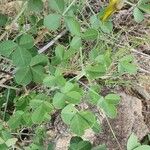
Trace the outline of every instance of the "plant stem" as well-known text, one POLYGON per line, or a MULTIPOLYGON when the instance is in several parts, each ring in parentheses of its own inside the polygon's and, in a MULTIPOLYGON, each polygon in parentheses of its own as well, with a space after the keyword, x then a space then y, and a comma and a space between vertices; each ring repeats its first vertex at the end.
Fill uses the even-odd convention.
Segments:
POLYGON ((8 89, 6 100, 5 106, 4 110, 3 121, 5 121, 5 118, 7 109, 9 98, 10 93, 10 89, 8 89))
POLYGON ((73 0, 63 13, 62 15, 64 16, 68 11, 72 5, 77 1, 75 0, 73 0))

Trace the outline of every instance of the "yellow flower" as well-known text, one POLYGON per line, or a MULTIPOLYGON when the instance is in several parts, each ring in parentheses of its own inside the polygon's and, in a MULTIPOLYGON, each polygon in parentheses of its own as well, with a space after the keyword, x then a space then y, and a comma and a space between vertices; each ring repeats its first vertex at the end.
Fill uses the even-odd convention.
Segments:
POLYGON ((110 0, 109 4, 106 8, 104 12, 104 14, 101 18, 101 19, 103 22, 107 20, 111 15, 122 8, 124 3, 124 0, 110 0))

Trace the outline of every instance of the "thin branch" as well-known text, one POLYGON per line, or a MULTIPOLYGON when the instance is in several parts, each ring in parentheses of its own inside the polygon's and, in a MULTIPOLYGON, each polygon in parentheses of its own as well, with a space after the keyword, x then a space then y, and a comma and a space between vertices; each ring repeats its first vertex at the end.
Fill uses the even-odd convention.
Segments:
MULTIPOLYGON (((55 37, 55 38, 42 48, 38 50, 38 52, 39 54, 44 52, 49 48, 59 39, 64 35, 66 34, 67 30, 65 30, 63 31, 55 37)), ((73 0, 63 13, 62 15, 64 16, 75 2, 77 1, 75 0, 73 0)))
POLYGON ((114 132, 108 118, 105 114, 104 112, 103 114, 106 119, 108 125, 113 135, 113 136, 115 139, 117 143, 120 150, 123 150, 114 132))
POLYGON ((5 106, 4 110, 3 121, 5 120, 6 113, 8 104, 10 93, 10 89, 8 89, 7 94, 5 106))
MULTIPOLYGON (((123 150, 115 134, 109 121, 107 116, 105 115, 104 111, 100 108, 98 108, 99 112, 102 112, 103 115, 105 119, 106 117, 106 120, 111 131, 113 136, 115 139, 117 143, 120 150, 123 150)), ((90 90, 92 92, 97 95, 100 95, 98 93, 93 90, 85 84, 83 82, 79 81, 78 82, 86 88, 90 90)))
POLYGON ((140 52, 134 49, 131 49, 132 52, 133 50, 133 52, 144 56, 148 59, 150 59, 150 56, 142 52, 140 52))
POLYGON ((68 11, 71 7, 76 1, 77 0, 73 0, 63 13, 62 15, 64 16, 68 11))
POLYGON ((0 88, 1 87, 8 89, 19 90, 21 89, 14 87, 2 84, 0 84, 0 88))
POLYGON ((144 69, 140 67, 138 67, 139 71, 144 72, 142 73, 150 74, 150 71, 144 69))
POLYGON ((38 52, 39 54, 44 52, 50 47, 59 39, 64 35, 66 35, 64 34, 68 31, 66 30, 63 31, 55 37, 55 38, 42 48, 38 50, 38 52))

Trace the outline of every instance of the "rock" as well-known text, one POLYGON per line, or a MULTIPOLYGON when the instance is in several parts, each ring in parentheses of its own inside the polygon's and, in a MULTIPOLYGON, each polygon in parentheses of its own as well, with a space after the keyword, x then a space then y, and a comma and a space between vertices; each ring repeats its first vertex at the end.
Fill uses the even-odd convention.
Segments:
POLYGON ((72 136, 70 135, 66 136, 63 136, 59 138, 58 139, 56 143, 56 147, 55 150, 68 150, 69 143, 72 136))
MULTIPOLYGON (((136 133, 135 134, 139 139, 140 140, 146 135, 149 133, 148 127, 146 125, 144 121, 144 118, 142 114, 142 104, 141 100, 135 97, 128 95, 124 93, 120 93, 120 95, 122 98, 120 105, 118 107, 118 114, 117 118, 113 119, 109 119, 109 121, 116 136, 123 150, 126 149, 126 144, 129 137, 132 132, 136 133)), ((106 120, 104 119, 102 123, 102 133, 98 135, 96 140, 95 143, 96 145, 101 144, 106 144, 108 149, 113 150, 117 150, 119 149, 115 139, 114 138, 106 120)))

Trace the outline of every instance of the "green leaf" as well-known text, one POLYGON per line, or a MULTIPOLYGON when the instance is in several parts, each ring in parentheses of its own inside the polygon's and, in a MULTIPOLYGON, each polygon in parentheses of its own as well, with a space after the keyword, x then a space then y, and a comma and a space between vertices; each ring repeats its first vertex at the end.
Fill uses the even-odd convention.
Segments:
POLYGON ((108 103, 116 105, 119 104, 120 98, 120 96, 116 94, 107 94, 109 95, 105 96, 105 99, 108 103))
POLYGON ((42 10, 43 8, 43 4, 42 0, 29 0, 28 5, 28 9, 31 11, 38 12, 42 10))
POLYGON ((57 14, 50 14, 44 18, 44 26, 48 28, 50 30, 54 31, 58 29, 60 27, 61 23, 61 15, 57 14))
POLYGON ((140 4, 142 5, 138 5, 138 8, 148 14, 150 14, 150 4, 140 4))
POLYGON ((96 121, 93 126, 92 128, 95 133, 100 133, 102 129, 101 130, 101 126, 100 123, 96 121))
POLYGON ((43 81, 43 84, 48 87, 59 86, 60 86, 60 87, 65 85, 66 81, 62 75, 54 76, 50 75, 46 77, 45 77, 43 81))
POLYGON ((137 73, 137 66, 135 64, 125 61, 121 62, 118 64, 118 70, 120 73, 124 73, 135 74, 137 73))
POLYGON ((88 92, 88 97, 90 98, 88 98, 90 103, 95 104, 96 105, 101 96, 100 96, 99 92, 100 94, 101 89, 99 85, 97 84, 93 84, 95 85, 91 85, 88 92))
POLYGON ((138 3, 138 5, 143 4, 150 2, 150 0, 139 0, 138 3))
POLYGON ((108 51, 106 51, 105 54, 98 55, 95 59, 96 62, 101 64, 104 65, 105 68, 107 69, 110 65, 112 61, 111 60, 110 52, 108 51))
POLYGON ((73 117, 74 117, 78 110, 73 106, 75 105, 70 104, 68 105, 62 110, 61 115, 61 119, 62 117, 63 122, 69 125, 70 124, 73 117))
POLYGON ((60 109, 64 108, 66 106, 65 99, 65 98, 64 94, 57 92, 54 96, 53 100, 53 104, 55 108, 60 109))
POLYGON ((11 129, 15 129, 19 127, 21 125, 22 119, 22 115, 25 113, 22 111, 16 111, 14 115, 13 113, 13 117, 12 115, 8 122, 8 124, 11 129))
POLYGON ((137 137, 132 133, 129 138, 127 142, 127 150, 133 150, 134 149, 135 150, 135 148, 141 145, 138 141, 137 137))
POLYGON ((43 66, 39 65, 32 67, 31 68, 33 80, 34 82, 38 83, 42 83, 44 78, 45 78, 45 70, 43 66))
POLYGON ((55 54, 58 59, 62 61, 64 57, 65 49, 66 48, 62 45, 58 45, 55 49, 55 54))
POLYGON ((74 133, 80 136, 82 136, 84 134, 85 130, 89 128, 89 126, 87 122, 87 121, 84 120, 82 116, 78 115, 75 115, 72 119, 71 121, 70 128, 72 131, 74 133))
POLYGON ((150 150, 150 146, 148 145, 142 145, 138 147, 133 150, 150 150))
POLYGON ((64 55, 64 59, 67 60, 73 57, 78 51, 78 50, 71 47, 68 49, 67 50, 64 55))
POLYGON ((111 21, 103 22, 100 21, 100 26, 101 30, 105 33, 111 33, 113 29, 113 25, 111 21))
MULTIPOLYGON (((92 61, 94 61, 97 56, 99 56, 100 52, 100 47, 99 46, 97 47, 92 49, 89 53, 89 59, 92 61)), ((102 47, 103 47, 103 46, 102 45, 102 47)))
POLYGON ((82 38, 86 40, 96 40, 98 36, 98 31, 94 29, 90 28, 92 29, 88 29, 82 34, 82 38))
POLYGON ((13 51, 17 49, 18 45, 14 42, 9 40, 5 41, 0 42, 0 55, 2 55, 6 57, 9 57, 12 53, 13 51))
POLYGON ((95 122, 95 118, 93 114, 91 112, 87 111, 82 111, 77 113, 76 113, 72 119, 71 122, 70 127, 72 131, 73 132, 78 135, 80 135, 80 136, 84 134, 85 130, 93 126, 94 122, 95 122))
POLYGON ((43 81, 43 84, 47 87, 51 87, 56 85, 55 76, 49 75, 50 76, 46 76, 43 81))
POLYGON ((0 136, 0 145, 5 143, 5 142, 0 136))
POLYGON ((87 66, 86 68, 86 72, 89 77, 93 79, 96 78, 98 78, 104 75, 106 71, 106 67, 102 64, 97 63, 97 64, 87 66))
POLYGON ((70 141, 70 144, 68 150, 91 150, 92 146, 90 142, 88 141, 82 141, 84 140, 80 137, 77 136, 73 137, 72 137, 70 141))
POLYGON ((100 25, 100 21, 96 15, 94 15, 90 17, 90 21, 92 28, 97 29, 99 29, 100 25))
POLYGON ((18 67, 25 67, 29 65, 32 57, 29 51, 23 48, 19 47, 18 47, 12 55, 12 60, 15 66, 16 65, 18 67))
POLYGON ((66 82, 65 86, 61 89, 62 94, 63 93, 67 93, 71 91, 75 90, 75 84, 74 84, 70 82, 66 82))
POLYGON ((80 36, 81 29, 80 26, 79 22, 77 21, 78 20, 73 17, 66 17, 65 21, 68 28, 72 35, 80 36))
POLYGON ((84 140, 80 137, 76 136, 75 136, 71 138, 70 143, 71 144, 77 144, 82 141, 84 140))
POLYGON ((1 144, 0 147, 1 150, 7 150, 9 148, 5 145, 7 144, 1 144))
POLYGON ((65 94, 66 97, 65 100, 69 103, 78 104, 81 100, 82 95, 78 92, 74 91, 71 91, 65 94))
POLYGON ((115 118, 117 115, 117 111, 116 107, 112 104, 108 103, 104 98, 101 102, 101 99, 100 102, 98 104, 104 111, 108 117, 113 118, 115 118))
POLYGON ((32 121, 36 124, 39 124, 43 122, 45 119, 44 115, 46 114, 45 106, 46 105, 42 104, 38 107, 37 107, 33 113, 31 119, 32 117, 32 121))
POLYGON ((27 112, 22 115, 23 123, 24 126, 32 126, 33 124, 31 117, 31 113, 29 112, 27 112))
POLYGON ((28 105, 30 100, 30 96, 24 96, 26 97, 22 96, 24 97, 20 97, 16 100, 15 104, 16 110, 25 110, 28 105))
POLYGON ((49 7, 54 10, 61 13, 64 11, 65 5, 65 4, 64 0, 48 0, 49 4, 49 7))
POLYGON ((5 143, 8 147, 15 145, 18 140, 17 138, 10 138, 12 139, 8 139, 5 143))
POLYGON ((133 62, 133 57, 130 55, 126 55, 128 56, 125 56, 119 60, 118 69, 119 72, 122 73, 136 74, 137 72, 137 67, 133 62))
POLYGON ((140 8, 135 7, 133 11, 134 20, 138 23, 139 23, 144 20, 144 16, 143 13, 138 9, 140 8))
POLYGON ((4 141, 8 140, 8 139, 12 138, 12 136, 10 132, 8 132, 10 131, 5 128, 4 127, 2 132, 1 130, 1 135, 4 141), (7 131, 6 132, 6 130, 7 130, 7 131))
POLYGON ((118 61, 121 62, 125 62, 123 61, 130 62, 131 62, 135 59, 131 56, 133 55, 127 55, 123 57, 118 61))
POLYGON ((0 27, 5 26, 8 20, 8 17, 5 15, 0 13, 0 27))
POLYGON ((73 38, 71 42, 70 41, 70 46, 71 48, 79 50, 82 46, 82 42, 80 37, 76 36, 74 37, 73 38))
POLYGON ((15 79, 18 84, 23 85, 24 85, 24 86, 29 84, 32 80, 32 75, 31 71, 29 67, 24 67, 26 68, 22 68, 18 69, 15 75, 15 79))
POLYGON ((44 66, 47 65, 48 61, 48 57, 46 55, 42 54, 39 54, 37 55, 31 59, 30 66, 40 65, 44 66))
POLYGON ((31 49, 34 45, 34 38, 29 34, 23 34, 20 39, 19 41, 19 45, 22 47, 26 48, 27 49, 31 49))

